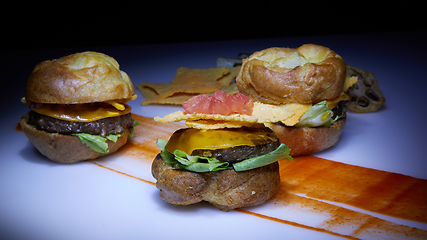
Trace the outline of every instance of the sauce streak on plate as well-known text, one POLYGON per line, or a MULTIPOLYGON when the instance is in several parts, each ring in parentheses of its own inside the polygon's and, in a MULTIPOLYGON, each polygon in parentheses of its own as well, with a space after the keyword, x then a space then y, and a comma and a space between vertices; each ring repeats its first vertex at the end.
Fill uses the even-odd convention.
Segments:
MULTIPOLYGON (((399 174, 345 164, 324 159, 309 155, 295 158, 293 161, 279 160, 281 180, 281 186, 277 194, 269 201, 262 205, 244 209, 236 209, 236 211, 282 223, 352 239, 393 238, 412 238, 427 239, 427 180, 419 179, 399 174), (395 218, 408 222, 405 226, 391 221, 395 218), (316 224, 312 220, 313 215, 318 219, 316 224), (392 216, 390 220, 385 217, 392 216)), ((98 160, 87 161, 98 166, 154 185, 155 180, 151 175, 151 162, 160 151, 156 145, 157 138, 168 139, 175 130, 187 127, 182 123, 159 123, 150 118, 132 114, 133 118, 139 121, 141 125, 136 127, 134 137, 116 153, 98 160)))
MULTIPOLYGON (((292 161, 280 160, 281 187, 276 195, 270 201, 263 205, 246 209, 236 209, 236 211, 282 223, 352 239, 388 238, 392 237, 399 238, 404 237, 426 239, 427 235, 427 224, 425 230, 398 224, 376 217, 366 213, 331 204, 335 202, 352 206, 378 213, 421 222, 427 222, 427 181, 399 174, 370 169, 336 162, 309 155, 296 158, 292 161), (316 215, 326 219, 319 225, 310 225, 308 220, 286 219, 287 211, 294 211, 298 214, 316 215), (266 206, 270 206, 269 210, 263 211, 266 206)), ((173 132, 186 126, 182 123, 159 123, 150 118, 132 114, 132 117, 142 124, 135 129, 135 136, 121 149, 117 153, 121 161, 132 161, 127 159, 136 159, 143 164, 144 171, 151 173, 151 162, 160 151, 155 144, 157 138, 169 139, 173 132)), ((123 168, 117 171, 116 165, 126 165, 117 161, 108 168, 108 158, 101 161, 91 162, 105 168, 151 183, 155 180, 129 174, 130 170, 123 168)))
POLYGON ((427 180, 407 176, 400 174, 355 166, 323 159, 309 155, 308 156, 296 158, 295 161, 280 161, 280 173, 282 182, 282 186, 286 186, 288 192, 304 194, 308 197, 342 203, 386 215, 420 222, 427 223, 427 180))

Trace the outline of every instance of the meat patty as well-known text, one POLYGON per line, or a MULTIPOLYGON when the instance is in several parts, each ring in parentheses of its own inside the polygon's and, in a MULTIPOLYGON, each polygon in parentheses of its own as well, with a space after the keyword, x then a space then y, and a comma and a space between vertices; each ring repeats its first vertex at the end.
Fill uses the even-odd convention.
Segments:
POLYGON ((28 123, 35 126, 39 130, 40 130, 52 133, 68 134, 77 133, 86 133, 94 135, 100 135, 104 137, 110 134, 114 134, 123 133, 126 128, 132 128, 133 124, 130 113, 116 117, 106 118, 90 122, 79 122, 67 121, 54 118, 44 115, 38 113, 30 110, 29 116, 28 123))
POLYGON ((232 169, 212 172, 197 173, 188 171, 176 170, 164 163, 160 155, 157 155, 152 164, 152 175, 157 180, 156 186, 160 191, 159 196, 167 202, 176 205, 188 205, 203 201, 209 202, 222 211, 229 211, 237 208, 258 205, 263 203, 270 199, 276 192, 280 184, 280 178, 278 162, 262 167, 241 172, 237 172, 232 169))
POLYGON ((281 143, 278 137, 277 140, 265 144, 261 144, 254 146, 239 146, 228 148, 212 150, 207 150, 201 149, 193 151, 191 155, 195 156, 212 157, 217 159, 221 161, 226 161, 232 163, 242 161, 247 159, 264 155, 273 151, 279 147, 281 143))

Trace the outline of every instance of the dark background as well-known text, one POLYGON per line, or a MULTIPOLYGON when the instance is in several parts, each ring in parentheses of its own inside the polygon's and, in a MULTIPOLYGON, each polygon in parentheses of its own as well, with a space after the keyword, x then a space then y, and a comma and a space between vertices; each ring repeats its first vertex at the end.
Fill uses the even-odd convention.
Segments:
POLYGON ((325 1, 310 2, 288 2, 248 1, 244 2, 222 1, 211 2, 207 1, 166 2, 117 2, 109 3, 104 1, 100 4, 77 5, 73 2, 58 2, 58 7, 51 4, 32 3, 3 9, 2 28, 3 43, 0 49, 32 49, 121 45, 225 40, 320 35, 344 34, 375 32, 417 30, 426 28, 421 11, 423 7, 402 3, 398 6, 380 5, 368 2, 358 3, 341 1, 330 4, 325 1))

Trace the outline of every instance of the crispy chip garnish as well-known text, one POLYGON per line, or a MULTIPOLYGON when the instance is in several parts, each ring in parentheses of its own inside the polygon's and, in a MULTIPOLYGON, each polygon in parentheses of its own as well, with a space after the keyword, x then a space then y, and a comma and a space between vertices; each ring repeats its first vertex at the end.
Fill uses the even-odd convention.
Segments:
POLYGON ((343 88, 343 90, 341 91, 345 92, 358 81, 358 77, 357 76, 353 76, 349 77, 350 76, 346 77, 343 88))
POLYGON ((311 107, 312 107, 312 104, 303 104, 294 103, 290 104, 286 104, 288 110, 293 112, 296 114, 291 117, 285 120, 280 120, 281 122, 287 126, 293 126, 299 122, 299 120, 304 113, 311 107))
POLYGON ((220 90, 222 87, 221 83, 215 81, 220 78, 224 75, 229 73, 230 69, 223 67, 219 68, 197 69, 180 68, 177 70, 175 78, 173 78, 172 82, 168 84, 162 83, 149 83, 145 82, 140 85, 144 86, 148 86, 156 91, 160 98, 166 98, 173 95, 175 93, 181 92, 197 94, 214 92, 220 90))
POLYGON ((239 121, 243 122, 256 123, 257 119, 257 118, 252 116, 246 115, 234 114, 226 116, 218 114, 204 114, 200 113, 196 114, 188 114, 183 111, 179 111, 169 114, 162 118, 158 117, 155 117, 154 120, 158 122, 168 123, 169 122, 177 122, 183 120, 189 121, 202 120, 208 120, 229 121, 239 121))
POLYGON ((237 67, 230 68, 230 73, 217 80, 217 81, 221 83, 223 87, 225 87, 229 86, 234 78, 236 78, 241 68, 241 66, 235 66, 237 67))
POLYGON ((245 122, 239 121, 227 121, 207 120, 198 120, 194 121, 186 121, 186 125, 191 128, 202 129, 213 129, 234 128, 240 128, 245 126, 249 127, 254 125, 254 123, 245 122))
POLYGON ((144 86, 142 84, 140 85, 136 85, 136 86, 143 94, 146 99, 140 103, 143 105, 154 104, 167 104, 180 105, 184 102, 188 100, 192 97, 196 95, 197 94, 180 93, 176 93, 166 98, 160 98, 158 94, 156 93, 155 89, 149 87, 148 85, 144 86))
MULTIPOLYGON (((255 102, 252 115, 234 114, 228 116, 224 116, 219 114, 188 114, 183 111, 178 111, 165 116, 164 118, 156 117, 153 120, 160 122, 175 122, 183 120, 190 121, 210 120, 209 123, 211 124, 213 120, 217 121, 242 122, 239 124, 247 126, 248 124, 259 123, 284 122, 287 126, 292 126, 296 124, 301 116, 313 105, 309 104, 299 104, 295 103, 282 105, 274 105, 255 102)), ((232 125, 238 126, 237 122, 231 124, 232 125)), ((202 127, 202 124, 198 125, 202 127)), ((189 123, 194 125, 194 123, 189 123)))
POLYGON ((180 105, 185 101, 196 95, 205 93, 209 94, 219 90, 224 90, 228 94, 233 94, 238 92, 236 83, 232 81, 237 75, 240 70, 240 66, 230 68, 222 67, 203 69, 196 69, 180 68, 177 70, 175 78, 169 83, 156 83, 144 82, 136 86, 143 94, 146 100, 141 103, 142 105, 153 104, 171 104, 180 105))

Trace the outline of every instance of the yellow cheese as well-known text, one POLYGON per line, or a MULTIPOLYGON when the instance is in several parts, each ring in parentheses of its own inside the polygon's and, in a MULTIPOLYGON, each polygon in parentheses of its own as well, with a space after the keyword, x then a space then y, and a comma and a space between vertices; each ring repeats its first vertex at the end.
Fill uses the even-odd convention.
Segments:
POLYGON ((334 99, 326 100, 327 103, 329 108, 332 109, 336 107, 338 103, 342 100, 346 100, 350 98, 349 97, 346 93, 342 92, 341 92, 340 96, 334 99))
POLYGON ((346 76, 342 92, 341 92, 340 96, 334 99, 327 100, 327 103, 330 109, 331 109, 335 108, 339 101, 349 99, 349 97, 346 93, 348 89, 352 86, 358 81, 358 77, 356 76, 346 76))
POLYGON ((131 112, 131 107, 125 104, 119 104, 123 106, 122 110, 117 109, 116 107, 108 104, 98 103, 93 104, 76 104, 72 105, 54 104, 45 104, 39 107, 32 109, 37 113, 59 119, 68 121, 85 122, 89 122, 105 118, 111 117, 115 117, 129 113, 131 112))
POLYGON ((265 131, 258 131, 247 128, 223 129, 211 130, 190 128, 188 129, 181 129, 173 134, 165 147, 171 153, 178 149, 190 154, 195 150, 200 149, 205 149, 210 150, 234 147, 237 146, 255 146, 259 144, 265 144, 277 139, 274 133, 265 131))
POLYGON ((118 110, 122 110, 121 111, 125 110, 125 108, 124 104, 121 104, 115 101, 107 101, 108 104, 110 104, 118 110))

